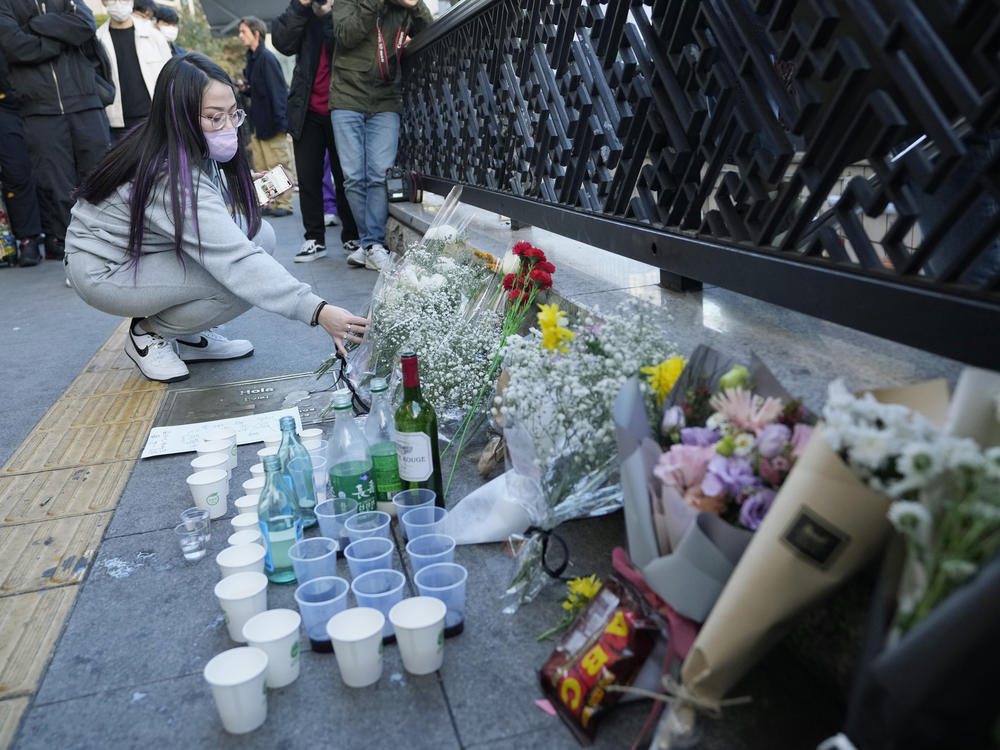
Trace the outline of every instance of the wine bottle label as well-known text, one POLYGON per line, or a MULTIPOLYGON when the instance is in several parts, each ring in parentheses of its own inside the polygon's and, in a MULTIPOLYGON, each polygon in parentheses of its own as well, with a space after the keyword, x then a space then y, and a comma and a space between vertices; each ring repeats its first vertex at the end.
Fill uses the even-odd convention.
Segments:
POLYGON ((372 455, 374 478, 379 501, 391 500, 391 496, 402 489, 399 473, 398 460, 395 451, 393 454, 384 456, 372 455))
POLYGON ((401 480, 407 482, 419 482, 428 480, 433 474, 433 462, 430 436, 421 432, 396 432, 395 439, 397 450, 399 475, 401 480))

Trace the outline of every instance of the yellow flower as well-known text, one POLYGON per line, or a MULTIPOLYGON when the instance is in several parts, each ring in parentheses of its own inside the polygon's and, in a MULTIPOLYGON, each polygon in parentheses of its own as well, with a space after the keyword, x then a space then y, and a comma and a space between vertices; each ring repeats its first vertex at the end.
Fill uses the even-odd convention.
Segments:
POLYGON ((601 581, 593 574, 585 578, 578 578, 570 580, 567 585, 570 590, 570 598, 580 597, 585 601, 589 601, 600 589, 602 585, 601 581))
POLYGON ((680 376, 686 364, 686 360, 679 356, 674 356, 654 366, 641 368, 641 372, 647 376, 648 381, 656 396, 658 404, 662 404, 680 376))
POLYGON ((568 351, 566 343, 576 336, 573 332, 564 327, 567 323, 567 318, 559 309, 557 303, 547 305, 539 304, 538 322, 542 333, 542 346, 548 351, 558 351, 564 353, 568 351))

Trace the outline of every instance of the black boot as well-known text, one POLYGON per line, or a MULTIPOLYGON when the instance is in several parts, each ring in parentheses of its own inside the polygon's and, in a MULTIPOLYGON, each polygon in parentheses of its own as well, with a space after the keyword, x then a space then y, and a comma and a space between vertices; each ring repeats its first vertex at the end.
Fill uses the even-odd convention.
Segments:
POLYGON ((63 260, 65 253, 65 241, 62 237, 46 236, 45 241, 45 256, 47 260, 63 260))
POLYGON ((39 264, 41 260, 40 245, 40 238, 36 236, 18 240, 18 265, 24 267, 35 266, 39 264))

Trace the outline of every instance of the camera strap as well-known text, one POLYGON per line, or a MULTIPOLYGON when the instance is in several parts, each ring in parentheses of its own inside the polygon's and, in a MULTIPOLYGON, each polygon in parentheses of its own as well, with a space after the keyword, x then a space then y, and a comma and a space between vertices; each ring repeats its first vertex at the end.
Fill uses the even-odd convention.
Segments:
MULTIPOLYGON (((376 22, 377 34, 378 66, 381 78, 387 82, 393 79, 390 63, 390 53, 381 30, 381 16, 376 22)), ((393 53, 398 64, 402 53, 402 49, 410 27, 410 16, 408 12, 404 23, 400 26, 395 37, 393 53)))

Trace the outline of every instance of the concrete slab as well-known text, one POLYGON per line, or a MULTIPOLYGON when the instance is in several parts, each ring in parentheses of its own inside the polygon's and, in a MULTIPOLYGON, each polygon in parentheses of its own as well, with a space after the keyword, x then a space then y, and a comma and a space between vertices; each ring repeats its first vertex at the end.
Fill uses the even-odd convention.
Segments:
POLYGON ((0 593, 5 596, 60 586, 81 581, 92 560, 111 517, 110 512, 87 514, 32 523, 0 527, 0 593))
MULTIPOLYGON (((0 631, 5 635, 0 641, 0 699, 5 699, 27 694, 35 688, 56 645, 63 621, 71 608, 79 587, 74 584, 57 588, 0 598, 0 631)), ((0 700, 0 746, 5 748, 4 733, 10 731, 16 706, 4 700, 0 700)))

